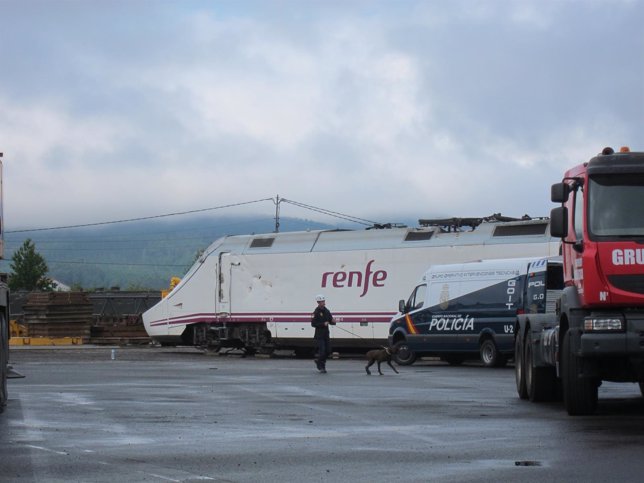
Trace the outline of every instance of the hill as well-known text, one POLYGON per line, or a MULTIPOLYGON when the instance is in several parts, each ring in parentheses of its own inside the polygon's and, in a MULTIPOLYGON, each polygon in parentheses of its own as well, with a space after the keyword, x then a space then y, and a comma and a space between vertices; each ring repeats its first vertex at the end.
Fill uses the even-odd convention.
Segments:
MULTIPOLYGON (((159 219, 82 228, 25 232, 12 232, 9 226, 5 235, 5 260, 0 263, 0 270, 10 272, 11 255, 29 237, 35 242, 37 252, 46 259, 49 269, 49 276, 67 285, 88 290, 118 286, 122 289, 160 289, 167 286, 172 276, 182 276, 192 264, 199 253, 221 236, 239 234, 270 233, 274 231, 274 219, 266 216, 224 217, 207 217, 203 216, 186 219, 159 219)), ((297 218, 280 218, 280 232, 337 228, 338 226, 297 218)))

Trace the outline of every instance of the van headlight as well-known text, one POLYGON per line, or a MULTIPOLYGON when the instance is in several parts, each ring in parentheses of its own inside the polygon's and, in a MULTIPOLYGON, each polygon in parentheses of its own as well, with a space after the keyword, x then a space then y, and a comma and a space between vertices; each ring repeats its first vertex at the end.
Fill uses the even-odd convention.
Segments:
POLYGON ((591 316, 584 319, 584 332, 603 331, 625 331, 625 326, 623 318, 618 316, 591 316))

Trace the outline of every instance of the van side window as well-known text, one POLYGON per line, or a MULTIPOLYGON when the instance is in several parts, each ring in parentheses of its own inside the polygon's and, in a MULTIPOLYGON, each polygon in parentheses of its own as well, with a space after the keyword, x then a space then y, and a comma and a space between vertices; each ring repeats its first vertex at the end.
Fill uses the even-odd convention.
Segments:
POLYGON ((418 309, 422 307, 424 303, 425 294, 426 290, 426 285, 424 284, 416 287, 409 299, 407 303, 409 310, 414 310, 418 309))

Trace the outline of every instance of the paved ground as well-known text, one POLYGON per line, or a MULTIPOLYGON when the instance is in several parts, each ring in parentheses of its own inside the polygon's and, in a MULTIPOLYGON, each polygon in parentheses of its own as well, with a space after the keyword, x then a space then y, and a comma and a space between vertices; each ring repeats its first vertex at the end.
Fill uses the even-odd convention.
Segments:
POLYGON ((255 481, 337 481, 360 482, 399 481, 428 482, 551 481, 572 482, 639 481, 644 467, 644 403, 635 384, 603 385, 599 413, 593 417, 568 417, 560 404, 535 405, 516 398, 513 369, 486 369, 473 364, 455 368, 427 360, 401 369, 398 376, 386 367, 384 376, 366 376, 362 359, 344 359, 328 362, 329 374, 317 374, 311 361, 288 358, 264 359, 210 356, 191 349, 118 348, 112 361, 110 348, 68 350, 13 350, 14 367, 28 377, 10 381, 10 402, 0 418, 0 482, 255 481))

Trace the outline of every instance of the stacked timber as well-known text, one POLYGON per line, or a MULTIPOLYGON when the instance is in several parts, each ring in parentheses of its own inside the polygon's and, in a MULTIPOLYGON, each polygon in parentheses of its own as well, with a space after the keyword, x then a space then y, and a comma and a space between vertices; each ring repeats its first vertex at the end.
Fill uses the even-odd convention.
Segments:
POLYGON ((28 295, 27 300, 23 307, 24 324, 28 326, 29 337, 48 337, 52 338, 67 337, 80 337, 85 341, 89 340, 92 321, 93 305, 85 292, 33 292, 28 295))
POLYGON ((90 342, 95 344, 108 343, 113 343, 144 344, 149 343, 150 339, 144 327, 141 316, 142 315, 100 316, 94 315, 94 321, 91 330, 91 338, 90 342))
POLYGON ((89 297, 94 305, 94 317, 90 342, 97 344, 149 344, 150 339, 144 327, 141 314, 160 300, 160 293, 156 291, 152 292, 146 291, 120 291, 117 287, 107 291, 98 291, 90 293, 89 297))

